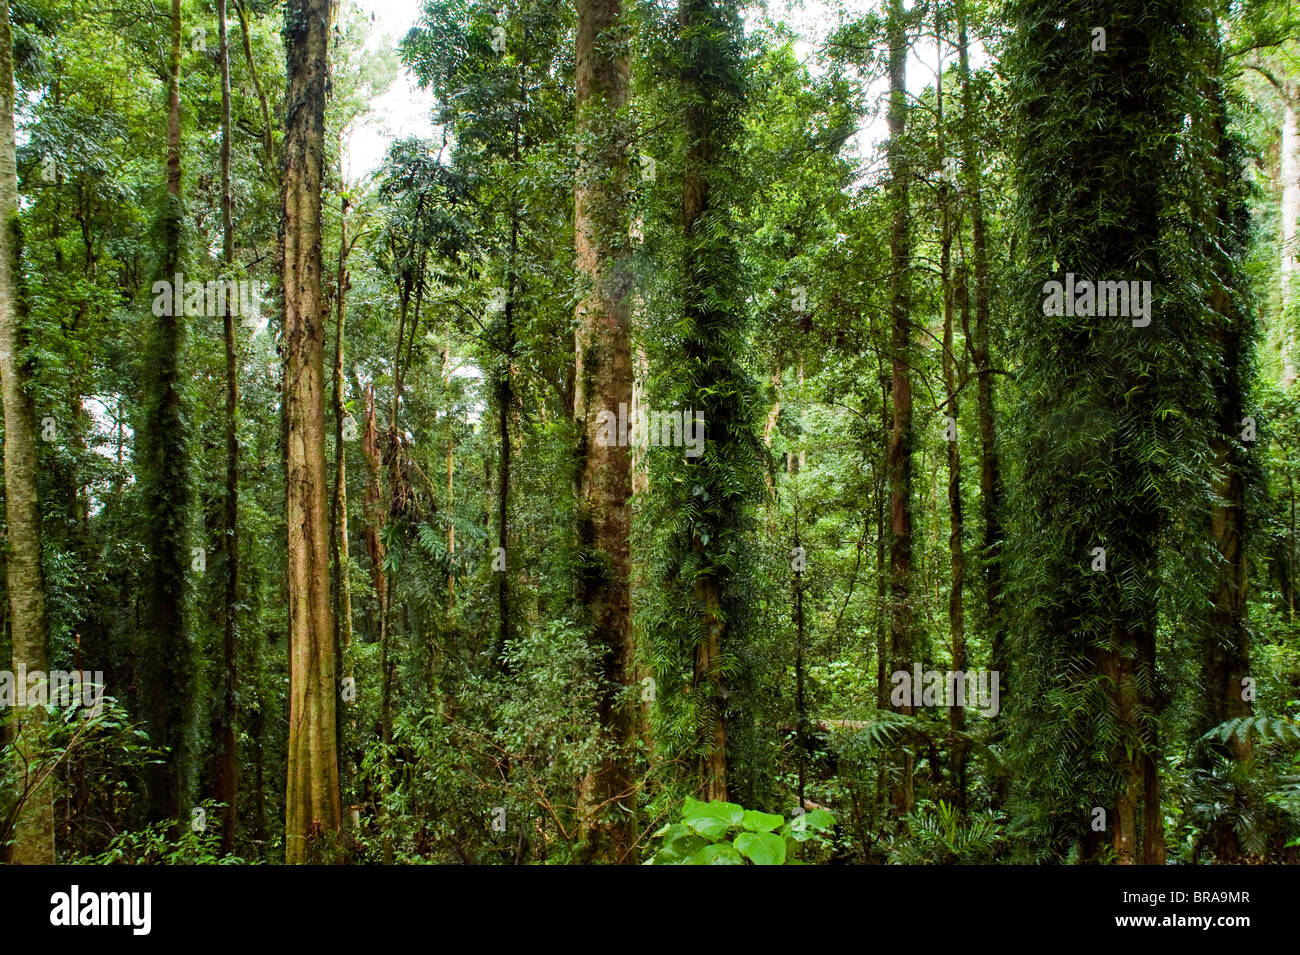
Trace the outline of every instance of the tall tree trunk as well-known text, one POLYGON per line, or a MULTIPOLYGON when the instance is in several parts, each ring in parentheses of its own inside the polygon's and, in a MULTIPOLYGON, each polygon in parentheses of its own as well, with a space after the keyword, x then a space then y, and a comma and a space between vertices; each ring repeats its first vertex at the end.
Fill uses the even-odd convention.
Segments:
MULTIPOLYGON (((363 505, 364 523, 363 532, 371 567, 371 578, 377 604, 378 642, 380 646, 381 698, 381 740, 385 748, 382 760, 380 785, 381 817, 386 821, 386 804, 389 761, 387 749, 391 732, 391 689, 389 685, 389 582, 385 569, 386 551, 382 536, 386 520, 382 480, 382 465, 375 409, 375 391, 373 384, 366 388, 366 411, 365 430, 362 437, 362 455, 366 478, 363 505)), ((385 824, 382 847, 386 864, 391 860, 391 841, 385 824)))
MULTIPOLYGON (((1196 460, 1206 447, 1192 429, 1169 425, 1162 410, 1174 388, 1200 389, 1210 321, 1196 299, 1199 285, 1173 263, 1172 218, 1166 210, 1186 196, 1187 165, 1177 146, 1191 96, 1182 92, 1194 46, 1183 41, 1182 27, 1196 12, 1186 0, 1120 0, 1112 6, 1103 50, 1083 17, 1087 3, 1061 8, 1057 0, 1013 0, 1011 12, 1016 29, 1008 54, 1014 103, 1012 130, 1020 207, 1018 230, 1027 246, 1017 334, 1023 359, 1017 374, 1022 405, 1015 417, 1024 467, 1016 492, 1016 580, 1015 682, 1003 690, 1017 736, 1010 753, 1022 779, 1015 798, 1032 803, 1045 842, 1098 862, 1107 847, 1120 864, 1157 862, 1165 854, 1158 768, 1161 762, 1156 649, 1158 611, 1163 601, 1161 542, 1183 543, 1186 521, 1172 508, 1200 487, 1167 465, 1157 448, 1196 460), (1089 300, 1093 282, 1134 281, 1146 304, 1089 300), (1105 831, 1088 825, 1095 808, 1107 812, 1105 831), (1079 123, 1078 97, 1092 103, 1089 122, 1079 123)), ((1190 394, 1207 408, 1215 400, 1208 387, 1190 394)))
POLYGON ((602 683, 597 712, 609 753, 582 784, 584 857, 612 862, 633 863, 636 784, 631 755, 636 733, 636 713, 626 694, 628 679, 635 671, 630 606, 630 535, 631 449, 619 442, 599 444, 597 416, 602 411, 617 413, 620 403, 630 405, 633 375, 630 342, 629 276, 625 238, 627 234, 625 135, 619 115, 628 98, 629 55, 621 0, 579 0, 576 45, 576 119, 580 146, 575 196, 575 247, 577 272, 585 284, 577 308, 574 414, 582 433, 579 455, 579 542, 589 559, 578 581, 578 596, 588 609, 594 643, 600 654, 602 683))
MULTIPOLYGON (((141 467, 149 550, 145 592, 146 648, 140 674, 145 688, 145 707, 153 743, 169 749, 168 759, 153 768, 149 788, 150 813, 155 820, 176 820, 187 814, 192 795, 195 753, 194 700, 189 683, 195 661, 184 613, 186 578, 191 568, 188 533, 189 466, 182 408, 181 365, 185 338, 184 315, 169 307, 159 319, 153 344, 153 378, 148 395, 141 467)), ((181 193, 180 126, 180 84, 182 25, 180 0, 173 0, 171 7, 166 152, 166 196, 162 217, 163 247, 160 278, 169 283, 181 280, 184 211, 181 193)))
MULTIPOLYGON (((965 574, 964 533, 959 433, 955 433, 947 443, 948 493, 950 524, 949 548, 950 562, 949 620, 952 671, 966 670, 966 646, 964 624, 964 580, 965 574)), ((954 422, 959 422, 958 385, 954 344, 954 286, 951 267, 951 247, 954 228, 951 218, 951 192, 946 178, 940 183, 941 229, 941 281, 944 317, 942 367, 947 398, 947 412, 954 422)), ((966 807, 966 747, 959 735, 965 730, 965 707, 953 704, 949 710, 950 727, 954 736, 951 746, 952 780, 956 804, 963 812, 966 807)), ((943 100, 943 38, 941 8, 936 6, 935 15, 940 54, 939 72, 936 85, 936 135, 939 156, 945 156, 943 100)))
MULTIPOLYGON (((238 519, 239 451, 237 420, 239 397, 239 364, 237 326, 228 298, 222 318, 226 360, 225 429, 226 456, 223 549, 225 553, 225 601, 222 613, 223 637, 222 716, 216 791, 218 800, 225 804, 222 819, 222 852, 233 851, 237 818, 238 772, 237 735, 237 662, 239 567, 238 519)), ((222 95, 221 110, 221 209, 223 233, 222 264, 228 275, 234 259, 233 201, 231 183, 231 95, 229 50, 226 17, 226 0, 217 0, 222 95)))
MULTIPOLYGON (((891 615, 889 608, 887 558, 890 525, 886 505, 888 494, 889 473, 887 460, 881 460, 878 464, 873 462, 873 492, 876 509, 876 636, 875 645, 877 668, 877 705, 881 710, 890 706, 890 686, 888 666, 890 662, 889 634, 891 615)), ((878 369, 878 378, 881 389, 881 424, 880 437, 881 447, 887 457, 893 419, 890 398, 893 377, 884 370, 883 362, 878 369)), ((881 760, 882 779, 885 766, 881 760)))
POLYGON ((327 307, 322 294, 321 192, 330 0, 287 0, 285 18, 288 88, 284 159, 283 259, 286 446, 286 510, 288 529, 290 673, 290 709, 285 839, 287 864, 336 858, 341 816, 336 739, 336 688, 330 600, 323 355, 327 307))
MULTIPOLYGON (((449 568, 447 576, 448 611, 448 623, 450 628, 454 615, 455 593, 454 558, 455 552, 454 485, 454 434, 452 420, 447 418, 449 432, 446 453, 447 495, 446 507, 448 524, 447 529, 447 546, 449 561, 449 568)), ((451 379, 451 336, 449 330, 446 348, 444 353, 443 372, 444 386, 449 386, 451 379)))
MULTIPOLYGON (((509 573, 509 503, 511 488, 512 445, 509 424, 509 415, 514 403, 514 393, 512 364, 516 345, 515 320, 515 260, 518 238, 518 217, 512 212, 504 319, 503 354, 496 386, 497 420, 500 460, 498 471, 497 518, 497 543, 506 569, 496 573, 498 624, 494 661, 499 668, 508 670, 505 654, 511 631, 509 573)), ((518 163, 517 129, 514 162, 518 163)), ((512 203, 512 209, 518 209, 518 203, 512 203)))
MULTIPOLYGON (((1219 400, 1219 418, 1211 434, 1215 488, 1209 523, 1219 558, 1202 665, 1207 698, 1200 734, 1230 719, 1250 715, 1253 706, 1244 698, 1243 680, 1250 672, 1250 643, 1247 616, 1248 570, 1245 545, 1245 493, 1247 454, 1240 440, 1245 404, 1242 371, 1250 344, 1250 323, 1240 295, 1243 282, 1240 261, 1246 249, 1249 220, 1244 198, 1239 192, 1241 162, 1230 146, 1225 100, 1222 51, 1217 30, 1212 26, 1211 71, 1205 94, 1208 108, 1199 121, 1205 126, 1204 144, 1210 152, 1199 159, 1207 197, 1202 213, 1208 240, 1206 254, 1216 272, 1209 296, 1211 306, 1221 318, 1213 325, 1212 342, 1221 360, 1214 375, 1214 392, 1219 400)), ((1217 863, 1235 863, 1241 860, 1241 848, 1232 819, 1224 815, 1214 821, 1206 835, 1217 863)), ((1209 768, 1215 755, 1248 762, 1252 747, 1246 735, 1234 734, 1224 746, 1206 746, 1203 767, 1209 768)))
MULTIPOLYGON (((890 95, 887 119, 889 132, 887 149, 891 214, 889 243, 891 260, 890 291, 892 372, 891 385, 893 416, 888 458, 890 489, 890 649, 891 671, 912 671, 913 658, 912 578, 913 574, 912 457, 911 329, 910 314, 910 239, 909 178, 911 174, 905 154, 907 30, 902 0, 890 0, 888 24, 890 95)), ((913 757, 909 752, 902 757, 901 775, 892 789, 891 801, 897 814, 905 814, 912 809, 913 757)), ((910 701, 896 708, 902 713, 913 713, 910 701)))
MULTIPOLYGON (((7 0, 0 0, 0 149, 0 386, 3 398, 5 515, 8 533, 5 561, 14 671, 47 672, 47 626, 41 556, 41 513, 37 482, 36 419, 32 398, 26 391, 24 353, 28 335, 21 277, 14 115, 13 44, 7 0)), ((15 823, 11 860, 16 864, 51 865, 55 859, 52 781, 40 781, 46 767, 33 760, 43 734, 44 708, 35 706, 16 711, 14 747, 19 764, 29 768, 18 777, 20 808, 15 823)))
MULTIPOLYGON (((798 806, 801 810, 805 808, 805 789, 809 748, 811 744, 808 731, 805 677, 805 643, 804 586, 802 570, 796 568, 793 572, 793 620, 795 627, 795 706, 798 761, 797 770, 797 788, 798 806)), ((800 513, 797 482, 794 488, 794 526, 793 545, 796 552, 802 547, 799 532, 800 513)))
MULTIPOLYGON (((498 411, 498 437, 500 445, 499 491, 497 501, 498 544, 505 569, 497 574, 498 629, 495 664, 504 671, 510 670, 505 655, 512 631, 510 613, 509 532, 509 510, 511 487, 512 448, 509 419, 515 400, 513 376, 516 346, 516 303, 523 290, 520 286, 517 261, 520 226, 520 200, 512 194, 510 206, 510 228, 506 275, 506 299, 504 304, 502 358, 496 392, 498 411)), ((511 168, 516 175, 521 169, 521 116, 527 94, 527 31, 525 27, 525 43, 519 59, 517 92, 513 110, 511 168)))
POLYGON ((999 462, 994 436, 994 394, 989 341, 990 310, 986 228, 982 200, 981 169, 975 125, 977 115, 971 81, 966 0, 958 0, 958 43, 962 109, 962 173, 964 198, 971 217, 972 257, 974 284, 974 329, 965 329, 972 346, 977 388, 976 399, 980 454, 980 500, 983 528, 982 547, 985 591, 986 629, 989 636, 991 669, 999 671, 1005 684, 1004 630, 1000 614, 1001 482, 999 462))
POLYGON ((694 596, 701 618, 702 639, 694 658, 693 692, 702 693, 701 790, 706 800, 727 800, 727 690, 723 673, 724 657, 731 634, 723 604, 731 572, 715 555, 729 545, 727 538, 740 522, 740 499, 719 473, 727 469, 735 449, 745 438, 736 397, 738 372, 729 359, 740 321, 717 301, 728 299, 735 273, 735 250, 715 224, 725 212, 725 198, 719 198, 719 166, 735 130, 728 121, 728 99, 740 85, 736 37, 741 27, 730 10, 715 0, 682 0, 678 11, 681 41, 685 54, 682 75, 686 156, 683 173, 683 306, 685 318, 684 350, 692 373, 690 414, 698 408, 709 430, 704 454, 691 460, 682 487, 702 487, 709 513, 693 523, 690 546, 695 555, 694 596))
POLYGON ((363 503, 363 537, 365 541, 371 569, 371 579, 378 606, 377 619, 381 640, 387 625, 387 584, 384 566, 386 555, 382 537, 385 521, 383 502, 381 454, 377 427, 374 388, 371 384, 366 390, 366 405, 365 428, 362 437, 362 457, 365 468, 365 489, 363 503))
MULTIPOLYGON (((332 379, 335 432, 335 481, 330 524, 333 583, 334 639, 336 666, 347 677, 352 677, 351 648, 353 635, 350 585, 346 463, 344 426, 347 413, 343 396, 344 368, 344 350, 343 341, 346 311, 346 294, 350 286, 347 269, 347 259, 349 251, 346 216, 349 206, 342 178, 342 147, 340 142, 339 183, 340 241, 335 288, 336 316, 332 379)), ((336 724, 337 745, 343 750, 343 725, 340 719, 336 724)), ((347 706, 342 697, 342 684, 340 680, 336 707, 347 706)))

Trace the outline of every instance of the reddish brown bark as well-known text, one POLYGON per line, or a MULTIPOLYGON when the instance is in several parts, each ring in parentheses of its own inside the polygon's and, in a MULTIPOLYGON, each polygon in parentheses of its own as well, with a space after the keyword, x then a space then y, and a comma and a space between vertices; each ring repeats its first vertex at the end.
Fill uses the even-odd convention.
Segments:
POLYGON ((575 247, 577 272, 585 287, 577 308, 574 414, 581 430, 579 493, 579 539, 589 563, 578 583, 578 596, 587 607, 595 645, 599 648, 603 681, 597 714, 611 751, 582 784, 584 852, 588 858, 612 862, 633 862, 635 783, 630 753, 636 732, 636 713, 626 688, 635 670, 630 608, 631 455, 627 444, 598 442, 597 415, 631 404, 633 374, 630 341, 631 317, 628 296, 625 138, 618 113, 627 103, 629 60, 621 0, 579 0, 576 48, 576 113, 580 147, 575 199, 575 247))

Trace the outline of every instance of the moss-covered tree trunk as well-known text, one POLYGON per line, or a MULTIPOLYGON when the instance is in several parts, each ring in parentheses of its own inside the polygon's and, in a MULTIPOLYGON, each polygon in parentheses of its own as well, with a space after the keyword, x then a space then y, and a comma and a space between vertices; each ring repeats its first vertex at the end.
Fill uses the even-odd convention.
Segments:
MULTIPOLYGON (((36 415, 27 387, 23 352, 27 344, 26 313, 23 302, 15 152, 13 50, 8 0, 0 0, 0 387, 3 396, 5 517, 8 531, 5 563, 14 671, 47 671, 47 626, 41 556, 41 513, 37 482, 36 415)), ((54 864, 53 781, 40 779, 47 768, 33 757, 42 736, 44 709, 37 706, 16 711, 13 743, 17 760, 29 768, 19 776, 17 797, 23 801, 15 822, 11 859, 16 864, 54 864)))
POLYGON ((746 385, 734 356, 745 348, 739 339, 745 328, 742 301, 734 286, 739 269, 735 248, 725 222, 724 164, 735 129, 732 119, 741 91, 738 44, 739 22, 729 8, 712 0, 684 0, 679 6, 686 153, 683 180, 683 309, 690 402, 683 415, 701 414, 708 435, 701 456, 686 459, 688 474, 681 487, 699 495, 702 514, 691 526, 692 573, 695 605, 700 616, 701 637, 694 660, 693 690, 702 714, 700 788, 706 800, 727 799, 728 692, 722 672, 728 642, 735 634, 727 603, 729 586, 736 567, 729 557, 738 543, 736 537, 742 520, 748 461, 742 393, 746 385))
MULTIPOLYGON (((950 584, 948 610, 952 669, 957 672, 966 670, 966 652, 964 595, 966 562, 964 543, 964 520, 959 433, 959 392, 954 328, 955 294, 951 258, 954 227, 950 188, 946 178, 939 186, 941 227, 940 270, 944 321, 943 326, 942 367, 946 395, 946 414, 954 420, 947 444, 950 584)), ((965 711, 963 706, 951 706, 949 715, 953 738, 951 744, 951 779, 957 806, 964 810, 966 802, 966 756, 964 743, 959 736, 965 729, 965 711)), ((944 103, 941 59, 936 91, 936 136, 939 155, 945 157, 944 103)), ((935 27, 942 51, 943 24, 941 10, 935 9, 935 27)))
POLYGON ((1026 254, 1015 332, 1023 357, 1017 385, 1023 402, 1016 415, 1021 469, 1013 507, 1016 603, 1014 691, 1005 695, 1014 713, 1015 806, 1038 828, 1034 855, 1047 849, 1093 861, 1160 864, 1165 854, 1161 805, 1157 625, 1162 599, 1162 545, 1174 542, 1201 486, 1170 465, 1204 451, 1194 409, 1207 400, 1200 387, 1207 337, 1197 304, 1198 282, 1183 271, 1176 245, 1185 223, 1169 218, 1184 182, 1175 148, 1188 106, 1183 93, 1187 68, 1178 25, 1193 18, 1183 0, 1131 0, 1110 4, 1016 0, 1011 9, 1016 31, 1009 56, 1020 208, 1017 226, 1026 254), (1187 407, 1189 422, 1176 422, 1167 409, 1187 407))
MULTIPOLYGON (((152 742, 169 750, 166 758, 150 773, 149 800, 152 818, 158 820, 188 817, 194 784, 194 763, 197 751, 194 684, 197 657, 185 616, 186 582, 195 560, 188 546, 190 486, 189 460, 182 385, 185 324, 183 309, 163 308, 153 332, 139 470, 144 501, 147 560, 143 609, 145 639, 139 673, 143 687, 143 707, 152 742)), ((182 280, 185 213, 182 195, 180 88, 182 25, 180 0, 171 3, 164 208, 159 222, 162 253, 157 277, 168 284, 182 280)))
MULTIPOLYGON (((350 247, 347 236, 347 214, 349 205, 342 177, 342 150, 340 142, 339 183, 340 243, 335 282, 335 339, 332 369, 332 391, 335 445, 334 464, 335 479, 331 505, 330 528, 335 657, 338 673, 344 678, 353 677, 351 645, 353 637, 347 502, 346 431, 347 413, 344 398, 344 335, 346 312, 346 295, 350 285, 347 263, 350 247)), ((337 720, 336 735, 340 751, 344 745, 343 721, 337 720)), ((335 699, 337 708, 347 705, 342 697, 342 679, 335 699)), ((349 761, 349 774, 357 768, 349 761)))
MULTIPOLYGON (((888 13, 889 73, 890 91, 887 119, 889 134, 887 149, 891 222, 889 236, 890 262, 891 381, 892 423, 887 465, 890 491, 890 671, 912 671, 914 648, 912 593, 913 579, 912 449, 913 444, 911 372, 912 358, 910 304, 910 170, 904 140, 907 116, 906 63, 908 52, 906 16, 901 0, 891 0, 888 13)), ((913 805, 912 781, 914 757, 909 752, 903 753, 891 791, 891 802, 896 814, 907 814, 913 805)), ((914 711, 910 701, 894 708, 908 715, 914 711)))
MULTIPOLYGON (((239 555, 238 518, 239 479, 239 443, 237 429, 240 371, 237 323, 228 303, 222 315, 226 365, 224 434, 226 450, 222 548, 225 554, 224 577, 222 695, 216 790, 217 799, 226 805, 222 815, 222 851, 233 851, 237 818, 238 774, 237 726, 239 555)), ((231 183, 231 92, 229 50, 226 16, 226 0, 217 0, 221 78, 221 133, 220 166, 222 233, 222 263, 228 274, 233 264, 234 251, 233 199, 231 183)))
MULTIPOLYGON (((1244 380, 1253 339, 1253 317, 1243 292, 1245 285, 1242 264, 1248 241, 1249 222, 1241 176, 1241 152, 1228 130, 1224 69, 1226 60, 1215 29, 1205 34, 1206 74, 1204 97, 1207 108, 1199 118, 1204 152, 1198 157, 1203 183, 1202 209, 1205 252, 1213 272, 1208 301, 1219 318, 1213 323, 1211 343, 1218 358, 1211 376, 1219 414, 1209 443, 1214 457, 1214 501, 1210 511, 1210 527, 1218 557, 1202 665, 1202 678, 1206 691, 1205 714, 1196 729, 1201 734, 1229 719, 1249 716, 1252 710, 1244 682, 1250 674, 1250 639, 1247 615, 1246 482, 1254 468, 1249 459, 1250 445, 1241 440, 1246 418, 1244 380)), ((1217 863, 1241 862, 1242 848, 1231 813, 1221 814, 1211 823, 1205 838, 1217 863)), ((1226 744, 1205 746, 1201 767, 1211 769, 1216 756, 1247 763, 1253 755, 1248 736, 1235 733, 1226 744)), ((1238 792, 1239 799, 1248 799, 1248 792, 1238 792)))

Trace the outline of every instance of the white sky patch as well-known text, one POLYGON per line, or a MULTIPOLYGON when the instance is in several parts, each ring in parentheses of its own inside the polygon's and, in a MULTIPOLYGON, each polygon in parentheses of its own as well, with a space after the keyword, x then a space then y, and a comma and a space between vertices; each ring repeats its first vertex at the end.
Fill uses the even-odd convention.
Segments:
MULTIPOLYGON (((395 141, 412 136, 427 139, 434 136, 432 117, 434 99, 430 92, 421 90, 412 72, 402 65, 393 85, 371 101, 371 111, 350 129, 345 137, 344 176, 353 182, 378 170, 389 147, 395 141)), ((424 0, 348 0, 348 6, 361 9, 372 22, 372 32, 365 49, 394 48, 420 18, 424 0)))

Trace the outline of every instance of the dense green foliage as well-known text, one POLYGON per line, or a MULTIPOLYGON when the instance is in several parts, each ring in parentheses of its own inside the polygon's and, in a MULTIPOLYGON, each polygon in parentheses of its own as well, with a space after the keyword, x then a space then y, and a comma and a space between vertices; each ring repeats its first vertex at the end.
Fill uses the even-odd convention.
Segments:
MULTIPOLYGON (((1128 825, 1142 862, 1295 862, 1300 844, 1300 662, 1295 485, 1300 481, 1299 385, 1285 378, 1300 323, 1300 278, 1283 286, 1284 111, 1300 106, 1300 20, 1286 3, 923 0, 901 14, 911 54, 902 135, 886 137, 889 3, 800 34, 777 9, 712 0, 624 0, 632 57, 630 105, 608 131, 624 161, 635 407, 704 418, 701 454, 679 441, 632 449, 632 611, 636 680, 608 688, 577 582, 592 575, 577 535, 574 194, 581 143, 574 115, 578 4, 551 0, 430 0, 400 40, 376 34, 366 4, 344 3, 332 28, 323 249, 327 370, 339 348, 341 418, 325 394, 326 462, 344 464, 333 589, 352 615, 337 637, 340 767, 346 859, 357 862, 564 863, 583 858, 585 782, 614 744, 601 725, 601 695, 612 692, 636 714, 635 792, 600 810, 632 815, 638 846, 630 861, 675 864, 1126 862, 1116 834, 1128 825), (953 721, 941 691, 899 705, 890 648, 891 442, 891 221, 906 221, 913 486, 909 614, 915 672, 999 673, 998 692, 953 721), (390 135, 378 169, 353 169, 350 153, 379 96, 404 74, 430 98, 432 135, 390 135), (1046 309, 1045 283, 1075 278, 1150 282, 1150 323, 1046 309), (964 614, 964 668, 954 664, 953 597, 964 614), (991 454, 1002 474, 992 501, 981 480, 991 454), (726 792, 702 801, 722 763, 726 792), (947 497, 955 476, 963 524, 947 497)), ((166 192, 169 3, 15 2, 22 255, 37 414, 51 669, 102 671, 107 705, 93 718, 56 709, 41 750, 54 784, 60 862, 282 862, 289 677, 279 248, 285 72, 280 4, 231 0, 234 266, 221 262, 220 75, 213 6, 183 1, 179 197, 166 192), (187 281, 265 282, 259 313, 239 317, 239 600, 226 602, 225 348, 221 315, 206 309, 160 322, 153 284, 179 270, 187 281), (234 826, 222 842, 217 739, 234 723, 239 784, 234 826), (238 623, 233 669, 222 658, 225 613, 238 623)), ((0 848, 10 840, 20 798, 9 737, 0 756, 0 848)))

